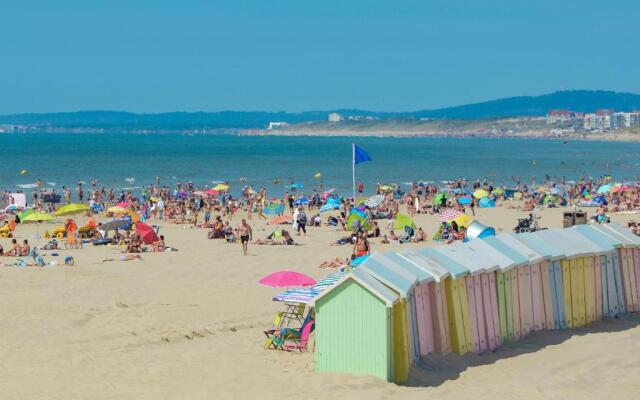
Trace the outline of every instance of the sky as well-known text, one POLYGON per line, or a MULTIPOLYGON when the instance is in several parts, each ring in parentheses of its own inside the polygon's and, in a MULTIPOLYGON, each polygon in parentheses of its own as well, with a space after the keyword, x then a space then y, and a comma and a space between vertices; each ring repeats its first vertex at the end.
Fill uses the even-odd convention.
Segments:
POLYGON ((488 0, 476 1, 444 0, 341 0, 306 1, 294 0, 173 0, 2 0, 0 7, 0 114, 89 110, 117 110, 139 112, 244 110, 291 111, 355 108, 378 111, 407 111, 437 108, 513 96, 542 94, 564 89, 600 89, 640 93, 640 51, 640 0, 593 0, 488 0))

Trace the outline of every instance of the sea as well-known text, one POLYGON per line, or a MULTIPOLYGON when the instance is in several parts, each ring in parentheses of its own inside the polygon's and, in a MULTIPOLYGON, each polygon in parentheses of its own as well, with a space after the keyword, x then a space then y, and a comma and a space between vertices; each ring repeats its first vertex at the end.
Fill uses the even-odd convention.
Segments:
POLYGON ((95 178, 101 186, 137 192, 143 187, 155 183, 158 176, 162 185, 174 186, 178 182, 193 182, 198 188, 211 187, 220 182, 230 182, 232 193, 238 193, 245 184, 267 188, 272 195, 280 196, 290 182, 303 185, 302 192, 308 192, 319 187, 320 180, 313 176, 320 173, 324 189, 335 188, 339 193, 350 194, 352 189, 352 142, 364 149, 373 160, 355 165, 356 182, 363 182, 366 192, 371 192, 377 183, 395 183, 408 186, 413 182, 441 182, 460 177, 489 180, 507 187, 513 186, 518 178, 529 182, 534 176, 539 182, 548 177, 575 181, 582 176, 598 177, 609 174, 619 181, 636 181, 640 170, 640 143, 522 139, 453 138, 405 138, 278 136, 241 136, 230 134, 203 135, 181 134, 59 133, 12 133, 0 135, 0 190, 31 192, 36 180, 41 180, 46 188, 60 190, 65 186, 75 187, 78 181, 90 182, 95 178))

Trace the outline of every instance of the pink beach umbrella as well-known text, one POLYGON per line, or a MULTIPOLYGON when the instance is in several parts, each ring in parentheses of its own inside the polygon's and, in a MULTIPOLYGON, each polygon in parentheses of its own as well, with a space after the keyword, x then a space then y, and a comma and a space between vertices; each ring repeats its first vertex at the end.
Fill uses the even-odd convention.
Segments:
POLYGON ((311 286, 317 282, 313 278, 301 273, 293 271, 278 271, 266 276, 259 280, 259 284, 260 283, 267 286, 276 287, 288 287, 311 286))
POLYGON ((129 203, 125 201, 120 201, 122 202, 117 203, 117 206, 123 208, 127 208, 129 205, 129 203))

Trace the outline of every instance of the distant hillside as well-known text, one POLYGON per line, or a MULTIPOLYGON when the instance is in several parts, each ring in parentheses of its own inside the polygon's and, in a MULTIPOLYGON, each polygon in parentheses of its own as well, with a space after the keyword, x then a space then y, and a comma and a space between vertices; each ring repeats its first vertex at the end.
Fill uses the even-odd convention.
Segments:
POLYGON ((508 98, 435 110, 428 110, 412 113, 416 118, 475 119, 481 119, 517 116, 538 116, 545 115, 550 109, 568 109, 581 112, 593 112, 598 109, 609 108, 618 111, 631 111, 640 108, 640 95, 636 94, 605 91, 572 90, 574 91, 561 91, 539 96, 525 96, 508 98))
POLYGON ((545 95, 515 97, 440 109, 393 113, 346 109, 297 113, 277 112, 228 111, 218 112, 180 112, 147 114, 107 111, 86 111, 63 113, 17 114, 0 116, 0 124, 28 125, 43 128, 81 128, 116 129, 120 128, 135 129, 165 129, 169 130, 184 129, 223 129, 227 128, 248 129, 264 128, 271 121, 287 122, 292 124, 319 121, 326 121, 328 113, 337 112, 345 116, 369 116, 384 120, 417 120, 423 118, 444 119, 477 120, 518 116, 542 116, 549 110, 561 108, 584 112, 592 112, 601 108, 609 108, 619 111, 629 111, 640 108, 640 95, 607 91, 574 90, 557 92, 545 95))

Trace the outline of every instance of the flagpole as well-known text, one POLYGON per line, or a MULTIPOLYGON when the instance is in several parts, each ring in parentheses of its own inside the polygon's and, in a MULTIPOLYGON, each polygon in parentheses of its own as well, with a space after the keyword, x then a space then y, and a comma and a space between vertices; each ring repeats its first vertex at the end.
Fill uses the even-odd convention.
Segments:
POLYGON ((353 197, 355 203, 355 145, 356 144, 352 143, 352 181, 353 197))

